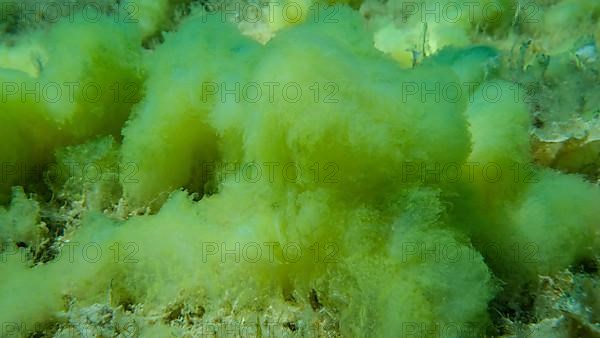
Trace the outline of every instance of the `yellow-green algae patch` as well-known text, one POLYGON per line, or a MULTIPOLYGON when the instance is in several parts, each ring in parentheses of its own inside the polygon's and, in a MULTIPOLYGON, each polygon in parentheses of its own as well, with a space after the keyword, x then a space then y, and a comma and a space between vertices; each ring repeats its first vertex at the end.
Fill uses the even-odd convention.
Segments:
MULTIPOLYGON (((138 25, 121 24, 110 18, 90 25, 83 20, 56 24, 48 33, 32 32, 31 39, 45 51, 38 71, 22 65, 0 68, 1 80, 30 84, 68 81, 93 82, 108 92, 113 84, 132 84, 138 91, 132 102, 121 102, 111 97, 93 103, 76 96, 74 101, 32 102, 15 95, 0 104, 6 141, 0 148, 5 163, 55 164, 44 177, 55 197, 73 204, 82 201, 81 211, 63 227, 41 221, 61 219, 41 214, 38 201, 15 188, 10 205, 0 211, 0 323, 23 323, 22 335, 34 331, 36 323, 61 322, 70 310, 102 304, 130 311, 145 319, 135 323, 135 334, 143 336, 181 334, 181 328, 166 320, 182 300, 191 325, 206 325, 201 316, 216 318, 228 310, 252 321, 281 302, 305 307, 294 323, 305 331, 329 310, 336 319, 335 331, 344 336, 394 337, 411 332, 424 337, 482 335, 491 329, 489 302, 500 293, 520 303, 519 293, 540 275, 551 275, 581 261, 594 259, 600 248, 600 189, 579 177, 532 166, 528 109, 513 83, 502 80, 496 74, 497 51, 492 48, 448 49, 410 70, 403 55, 387 56, 374 48, 378 43, 355 10, 340 5, 328 9, 339 21, 311 20, 295 25, 277 25, 275 35, 264 45, 249 39, 220 15, 194 10, 151 51, 142 51, 141 43, 172 18, 163 12, 176 2, 140 3, 146 14, 138 25), (423 90, 474 81, 473 92, 453 99, 430 97, 423 90), (223 90, 252 83, 262 86, 264 94, 252 100, 243 91, 223 96, 223 90), (37 260, 31 251, 56 238, 54 256, 37 260), (100 179, 90 180, 74 163, 105 169, 100 179), (280 87, 291 83, 305 92, 293 100, 280 87), (488 99, 490 85, 504 93, 497 101, 488 99), (292 162, 296 176, 293 180, 281 167, 292 162), (463 168, 458 178, 440 169, 463 168), (246 163, 255 163, 253 175, 248 180, 246 163), (271 96, 264 83, 280 86, 271 96), (304 252, 290 257, 289 245, 304 252), (260 255, 248 254, 247 247, 262 250, 260 255), (81 43, 71 42, 69 34, 80 36, 81 43), (122 174, 132 164, 134 172, 122 174)), ((6 196, 13 185, 26 184, 32 176, 0 182, 6 196)), ((488 27, 493 31, 509 25, 509 18, 488 27)), ((455 27, 466 38, 466 22, 455 27)))
POLYGON ((127 24, 109 17, 103 17, 96 22, 91 22, 79 14, 56 23, 47 31, 35 31, 24 36, 22 41, 31 41, 30 45, 15 51, 21 59, 30 59, 29 65, 34 65, 37 74, 32 74, 27 65, 16 65, 10 62, 0 65, 0 79, 2 86, 0 132, 7 137, 0 147, 4 169, 3 178, 0 182, 0 200, 6 201, 12 185, 24 185, 41 178, 40 174, 52 159, 52 153, 56 147, 85 141, 97 135, 111 134, 120 139, 120 129, 127 119, 131 108, 140 98, 141 76, 139 65, 141 61, 140 38, 136 29, 131 29, 127 24))

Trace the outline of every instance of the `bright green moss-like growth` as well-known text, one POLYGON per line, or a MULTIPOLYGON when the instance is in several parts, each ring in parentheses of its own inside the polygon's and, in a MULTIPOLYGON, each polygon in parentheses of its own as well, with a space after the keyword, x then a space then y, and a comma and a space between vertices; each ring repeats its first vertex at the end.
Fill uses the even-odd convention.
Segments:
POLYGON ((396 29, 379 22, 374 37, 356 11, 343 6, 326 9, 320 19, 335 13, 336 24, 307 17, 303 23, 278 24, 273 37, 263 45, 242 34, 233 23, 195 7, 153 50, 143 50, 144 42, 170 23, 176 2, 138 2, 140 23, 128 26, 106 18, 93 26, 83 21, 57 23, 49 32, 31 34, 33 39, 48 39, 39 69, 6 61, 0 79, 32 84, 65 81, 95 82, 108 94, 114 84, 132 84, 137 90, 131 103, 105 98, 92 102, 76 95, 74 101, 34 102, 12 98, 0 103, 7 141, 0 144, 0 157, 9 162, 25 161, 41 165, 45 181, 28 177, 0 182, 3 191, 22 183, 50 184, 51 202, 37 202, 16 187, 9 207, 0 210, 0 285, 0 322, 26 322, 28 334, 35 323, 70 325, 64 318, 84 309, 107 307, 134 317, 137 335, 199 335, 196 329, 230 315, 252 321, 264 331, 265 313, 272 311, 292 332, 305 333, 312 324, 332 321, 335 332, 344 336, 480 337, 492 332, 493 300, 512 310, 525 301, 517 294, 541 275, 554 274, 599 254, 600 189, 577 176, 564 174, 533 165, 529 139, 531 119, 519 86, 502 78, 501 51, 485 46, 468 47, 471 25, 482 25, 482 31, 500 33, 511 24, 513 9, 507 1, 485 1, 505 9, 498 22, 476 21, 431 26, 434 56, 407 66, 404 54, 383 48, 391 57, 373 47, 385 42, 403 49, 385 37, 396 29), (44 211, 57 205, 79 205, 76 215, 53 228, 57 233, 43 233, 44 220, 56 221, 44 211), (51 241, 54 255, 42 263, 24 253, 43 239, 51 241), (462 91, 456 96, 434 92, 456 85, 462 91), (71 33, 79 42, 66 42, 71 33), (281 313, 292 307, 294 316, 281 313))
POLYGON ((141 53, 139 49, 140 38, 136 26, 124 23, 114 18, 104 16, 92 23, 78 14, 61 20, 48 31, 35 31, 25 36, 24 41, 32 41, 31 46, 18 50, 23 64, 19 65, 10 62, 0 63, 0 80, 2 84, 2 94, 0 100, 1 120, 0 129, 7 139, 0 147, 0 153, 5 168, 0 185, 0 200, 6 201, 11 185, 25 185, 31 181, 40 180, 57 147, 87 140, 96 136, 110 134, 120 138, 120 129, 128 117, 132 105, 138 101, 141 95, 141 75, 139 67, 141 53))
POLYGON ((133 204, 147 203, 162 193, 163 200, 170 191, 181 186, 189 187, 196 191, 202 191, 210 173, 206 171, 217 159, 217 133, 208 123, 208 116, 216 101, 221 101, 220 94, 210 94, 220 90, 224 82, 233 88, 241 78, 241 64, 253 57, 252 50, 258 44, 241 35, 233 25, 224 24, 218 16, 208 16, 203 13, 197 17, 184 21, 177 33, 166 34, 166 40, 147 61, 149 69, 146 85, 147 96, 134 111, 132 118, 123 130, 124 139, 122 154, 123 165, 134 163, 139 170, 136 177, 140 184, 124 184, 125 194, 133 204), (196 42, 189 48, 189 40, 196 42), (230 80, 227 76, 236 76, 230 80))

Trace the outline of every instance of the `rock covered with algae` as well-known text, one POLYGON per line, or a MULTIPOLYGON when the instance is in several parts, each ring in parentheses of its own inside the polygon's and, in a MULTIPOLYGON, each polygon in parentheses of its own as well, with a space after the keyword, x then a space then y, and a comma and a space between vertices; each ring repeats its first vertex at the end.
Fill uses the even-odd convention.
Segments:
MULTIPOLYGON (((10 203, 0 210, 0 321, 5 335, 94 336, 375 336, 466 337, 511 332, 500 326, 498 316, 523 311, 530 315, 529 297, 537 297, 537 316, 559 320, 561 315, 548 309, 548 289, 534 290, 540 276, 563 276, 564 270, 597 260, 600 244, 600 189, 588 180, 534 164, 531 106, 513 75, 537 77, 536 66, 511 68, 502 44, 469 46, 482 41, 478 27, 493 36, 514 28, 515 7, 504 1, 482 1, 501 10, 498 23, 485 18, 431 26, 421 58, 403 52, 421 26, 416 16, 397 27, 386 14, 371 14, 367 21, 351 7, 295 3, 312 15, 243 25, 218 9, 208 14, 205 8, 180 1, 130 1, 114 6, 93 23, 76 13, 48 26, 48 31, 27 30, 17 33, 16 44, 2 47, 8 56, 0 59, 3 92, 1 129, 6 140, 0 148, 3 170, 0 192, 10 203), (54 88, 55 84, 69 84, 73 94, 36 100, 27 88, 54 88), (90 99, 89 86, 104 94, 90 99), (139 12, 118 12, 124 6, 134 6, 139 12), (17 61, 15 55, 30 56, 31 62, 17 61)), ((571 309, 567 313, 594 330, 594 314, 571 309)), ((531 330, 546 332, 544 321, 531 330)), ((577 10, 576 2, 564 1, 564 6, 577 10)), ((384 6, 407 6, 401 0, 384 6)), ((594 283, 582 276, 582 286, 594 283)), ((546 46, 560 43, 549 39, 546 46)))

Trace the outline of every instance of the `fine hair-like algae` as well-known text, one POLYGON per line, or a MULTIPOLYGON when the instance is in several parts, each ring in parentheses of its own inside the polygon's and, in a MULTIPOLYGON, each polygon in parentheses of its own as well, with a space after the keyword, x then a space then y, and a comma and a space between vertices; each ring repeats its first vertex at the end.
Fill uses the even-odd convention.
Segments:
POLYGON ((20 65, 9 62, 0 65, 0 75, 2 83, 2 96, 0 104, 2 122, 0 128, 7 141, 0 146, 4 168, 3 178, 0 184, 0 200, 6 201, 12 185, 25 185, 32 181, 40 180, 43 172, 51 161, 53 149, 64 145, 83 142, 96 136, 110 134, 117 138, 133 104, 138 101, 141 94, 141 73, 139 67, 141 56, 139 45, 141 39, 137 31, 124 23, 109 17, 103 17, 97 22, 91 22, 79 14, 54 24, 48 31, 32 31, 23 37, 24 47, 15 51, 18 57, 30 61, 20 65))
MULTIPOLYGON (((580 177, 540 167, 532 163, 529 110, 515 83, 501 78, 500 51, 490 46, 470 46, 470 22, 431 28, 434 34, 453 34, 457 37, 426 52, 434 54, 419 64, 381 46, 382 33, 366 24, 356 11, 344 6, 329 7, 318 19, 308 16, 293 24, 273 23, 273 35, 266 41, 254 41, 218 12, 210 14, 198 8, 177 22, 171 12, 180 2, 128 2, 139 4, 138 24, 124 25, 108 15, 98 22, 59 22, 47 32, 27 32, 29 51, 43 50, 40 68, 4 60, 0 72, 3 81, 35 83, 78 81, 93 82, 109 93, 112 84, 132 84, 138 90, 130 103, 112 99, 35 102, 16 94, 0 104, 7 143, 0 146, 2 161, 36 163, 44 168, 44 179, 35 184, 48 186, 53 198, 69 207, 49 216, 33 186, 22 189, 33 177, 2 181, 2 192, 13 197, 0 214, 0 323, 20 323, 18 334, 32 334, 40 326, 59 335, 65 327, 104 329, 136 336, 203 335, 207 326, 243 318, 255 336, 268 335, 270 322, 286 328, 286 334, 323 335, 310 329, 315 325, 344 336, 478 337, 494 333, 492 301, 521 304, 520 293, 541 275, 553 275, 582 261, 595 259, 599 251, 600 189, 580 177), (436 91, 466 82, 477 83, 461 95, 438 97, 436 91), (74 164, 105 169, 96 181, 74 164), (148 50, 141 46, 157 33, 163 40, 148 50), (489 87, 505 94, 491 101, 489 87), (117 319, 121 315, 132 319, 128 327, 117 319), (448 175, 448 168, 462 170, 459 176, 448 175), (134 171, 125 175, 121 170, 133 164, 134 171), (333 12, 336 22, 324 20, 333 12), (40 257, 39 250, 52 252, 40 257)), ((495 34, 511 25, 510 16, 500 16, 502 22, 476 22, 495 34)), ((502 8, 512 8, 508 2, 489 0, 502 8)), ((238 326, 236 335, 249 335, 238 326)))

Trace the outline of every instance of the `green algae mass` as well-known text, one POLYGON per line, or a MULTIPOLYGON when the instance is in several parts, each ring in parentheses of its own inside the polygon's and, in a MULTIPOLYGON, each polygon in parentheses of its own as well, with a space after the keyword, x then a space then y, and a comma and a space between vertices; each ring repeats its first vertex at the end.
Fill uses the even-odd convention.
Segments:
MULTIPOLYGON (((479 337, 504 334, 499 318, 526 311, 539 276, 553 276, 586 262, 596 262, 600 250, 600 187, 589 180, 535 164, 530 140, 532 117, 525 93, 507 63, 513 62, 503 43, 484 43, 483 33, 500 41, 516 31, 548 28, 518 22, 517 8, 508 1, 478 1, 499 11, 496 22, 477 15, 471 20, 433 24, 420 56, 406 49, 423 27, 417 14, 395 26, 388 10, 365 19, 352 7, 302 2, 294 6, 321 11, 292 22, 278 17, 249 28, 221 13, 184 1, 129 1, 114 5, 94 23, 77 13, 47 27, 0 34, 1 131, 0 230, 0 320, 3 336, 41 334, 52 336, 205 336, 479 337), (64 91, 56 98, 47 93, 58 86, 64 91)), ((544 7, 544 21, 557 15, 556 5, 580 11, 600 8, 568 0, 544 7)), ((361 14, 382 6, 408 9, 406 0, 361 4, 361 14)))

